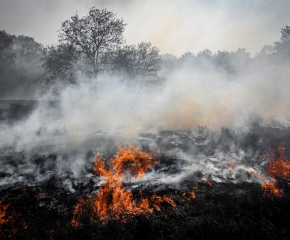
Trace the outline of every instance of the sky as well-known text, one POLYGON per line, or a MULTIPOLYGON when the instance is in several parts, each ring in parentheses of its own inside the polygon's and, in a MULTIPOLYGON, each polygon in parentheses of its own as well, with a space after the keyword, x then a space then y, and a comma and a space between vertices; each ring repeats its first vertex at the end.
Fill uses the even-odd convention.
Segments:
POLYGON ((173 0, 0 0, 0 30, 4 30, 10 34, 31 36, 37 41, 45 45, 58 44, 58 32, 62 22, 68 19, 77 12, 81 16, 86 15, 91 7, 105 8, 116 13, 117 17, 123 18, 127 24, 124 35, 128 44, 136 44, 142 41, 148 41, 159 48, 162 54, 171 53, 179 56, 188 51, 196 53, 207 48, 214 52, 221 50, 233 51, 241 47, 254 54, 261 50, 264 45, 279 41, 282 28, 290 24, 290 0, 173 0))

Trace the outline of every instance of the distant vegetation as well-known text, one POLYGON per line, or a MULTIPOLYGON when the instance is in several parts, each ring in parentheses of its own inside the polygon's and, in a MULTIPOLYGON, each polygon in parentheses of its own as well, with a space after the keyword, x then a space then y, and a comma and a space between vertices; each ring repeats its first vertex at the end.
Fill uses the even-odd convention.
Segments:
POLYGON ((45 47, 41 44, 36 42, 31 37, 10 35, 4 31, 0 31, 0 98, 36 98, 36 92, 40 90, 45 91, 52 88, 55 94, 68 85, 77 83, 78 79, 89 80, 98 86, 98 79, 101 74, 107 74, 116 75, 123 80, 125 84, 135 87, 151 86, 158 85, 165 81, 167 75, 182 67, 198 69, 200 71, 215 69, 224 72, 225 76, 229 78, 241 73, 245 68, 263 67, 265 63, 290 64, 290 26, 283 27, 280 41, 273 44, 264 46, 261 51, 252 57, 245 49, 240 48, 235 52, 221 51, 214 53, 207 49, 195 55, 189 51, 179 58, 170 54, 160 55, 159 49, 146 42, 142 42, 136 45, 126 45, 123 35, 126 24, 112 12, 104 9, 91 8, 86 16, 81 17, 76 14, 62 23, 59 36, 59 44, 45 47))
POLYGON ((16 36, 8 34, 4 31, 0 31, 0 98, 5 98, 29 96, 33 96, 38 89, 37 85, 40 80, 40 77, 43 73, 43 67, 42 56, 43 46, 40 44, 34 41, 34 39, 30 37, 21 35, 20 36, 16 36))

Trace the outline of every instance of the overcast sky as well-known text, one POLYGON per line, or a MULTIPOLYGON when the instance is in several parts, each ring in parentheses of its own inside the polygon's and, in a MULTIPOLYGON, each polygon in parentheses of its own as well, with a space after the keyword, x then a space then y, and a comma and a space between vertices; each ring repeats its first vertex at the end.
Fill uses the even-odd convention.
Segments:
POLYGON ((22 34, 34 37, 36 41, 43 43, 44 45, 57 43, 58 37, 57 31, 60 27, 62 21, 66 20, 76 12, 81 16, 86 15, 90 7, 103 8, 114 11, 118 17, 122 17, 127 24, 125 31, 125 35, 128 44, 135 44, 142 41, 149 41, 160 49, 162 53, 172 53, 178 55, 188 51, 195 53, 207 48, 213 51, 222 50, 235 50, 239 47, 243 47, 253 54, 260 50, 266 44, 270 44, 280 39, 281 28, 290 25, 290 0, 164 0, 0 0, 0 30, 4 30, 9 33, 18 35, 22 34))

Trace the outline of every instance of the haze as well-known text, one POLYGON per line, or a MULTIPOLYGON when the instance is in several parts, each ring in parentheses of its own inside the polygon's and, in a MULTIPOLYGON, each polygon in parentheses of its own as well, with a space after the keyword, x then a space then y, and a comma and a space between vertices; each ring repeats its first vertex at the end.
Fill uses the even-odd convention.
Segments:
POLYGON ((90 7, 105 8, 116 13, 117 17, 122 17, 127 24, 125 35, 128 45, 143 41, 149 41, 160 49, 161 53, 172 53, 179 56, 188 51, 195 53, 207 48, 214 52, 218 50, 235 50, 240 47, 246 48, 248 52, 255 54, 266 44, 270 44, 280 39, 280 28, 290 23, 290 0, 257 0, 253 1, 247 0, 230 1, 226 0, 211 0, 207 1, 199 0, 192 1, 188 0, 179 1, 167 0, 124 0, 120 1, 114 0, 85 0, 81 1, 73 0, 27 0, 23 1, 15 0, 0 0, 0 29, 16 35, 21 34, 34 37, 36 41, 40 42, 46 45, 57 44, 58 40, 57 30, 61 27, 61 22, 69 18, 76 12, 81 16, 86 15, 90 7))

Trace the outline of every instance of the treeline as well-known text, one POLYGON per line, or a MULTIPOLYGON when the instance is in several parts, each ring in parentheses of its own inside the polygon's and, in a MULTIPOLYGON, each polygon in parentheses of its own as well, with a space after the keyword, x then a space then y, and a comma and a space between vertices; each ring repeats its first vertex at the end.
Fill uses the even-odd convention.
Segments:
POLYGON ((147 42, 143 42, 136 45, 126 45, 123 34, 126 24, 112 12, 104 9, 91 8, 86 16, 82 17, 76 14, 69 19, 63 22, 59 31, 59 44, 45 47, 30 37, 9 35, 4 31, 0 31, 0 98, 23 97, 32 97, 38 89, 44 91, 53 89, 56 94, 67 85, 76 84, 79 80, 92 82, 97 85, 101 74, 110 74, 116 76, 125 83, 137 88, 162 84, 168 74, 185 66, 190 69, 194 68, 207 71, 209 67, 224 71, 228 76, 237 75, 242 68, 249 66, 257 66, 256 62, 263 63, 271 61, 281 62, 289 64, 290 58, 290 27, 286 26, 281 32, 281 40, 271 45, 267 45, 253 57, 243 48, 233 52, 221 51, 214 53, 207 49, 197 54, 188 52, 178 58, 170 54, 160 55, 159 49, 147 42))
POLYGON ((39 43, 35 42, 33 38, 26 36, 21 35, 19 36, 10 35, 4 31, 0 31, 0 98, 12 98, 28 96, 33 96, 38 87, 38 83, 43 73, 43 67, 42 56, 43 46, 39 43))
POLYGON ((197 69, 200 71, 207 71, 214 70, 223 71, 225 75, 232 79, 232 77, 238 75, 247 70, 259 70, 274 64, 277 65, 290 64, 290 26, 286 26, 285 28, 282 28, 280 41, 272 43, 274 45, 265 45, 261 50, 253 56, 243 48, 240 48, 235 51, 219 51, 215 53, 211 52, 208 48, 196 54, 196 55, 190 52, 185 53, 179 58, 171 54, 166 54, 162 55, 161 68, 164 74, 172 73, 179 69, 183 70, 186 69, 197 69))

